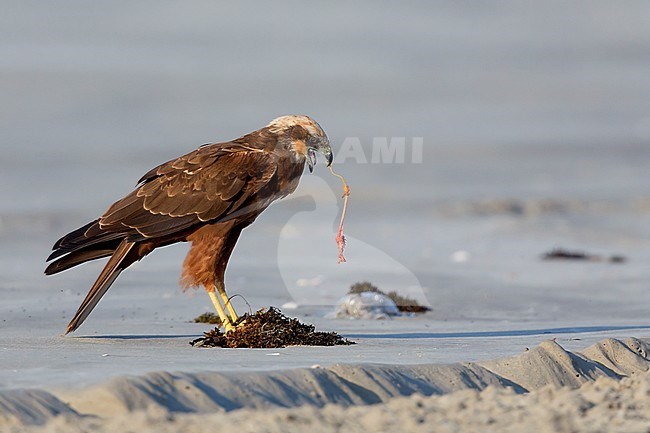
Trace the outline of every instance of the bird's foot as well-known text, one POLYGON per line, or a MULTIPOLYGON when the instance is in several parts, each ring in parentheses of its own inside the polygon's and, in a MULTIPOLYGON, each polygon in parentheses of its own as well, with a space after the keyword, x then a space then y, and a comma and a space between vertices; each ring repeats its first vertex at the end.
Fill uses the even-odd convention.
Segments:
POLYGON ((225 322, 222 321, 223 327, 224 325, 224 333, 228 333, 232 331, 236 328, 236 325, 232 324, 229 320, 225 322))
POLYGON ((225 330, 225 334, 235 329, 237 325, 238 319, 236 315, 234 317, 228 316, 217 295, 214 291, 208 291, 208 294, 215 308, 223 326, 225 330))
POLYGON ((244 317, 240 317, 231 325, 233 325, 233 329, 241 327, 245 325, 246 323, 246 321, 244 317))

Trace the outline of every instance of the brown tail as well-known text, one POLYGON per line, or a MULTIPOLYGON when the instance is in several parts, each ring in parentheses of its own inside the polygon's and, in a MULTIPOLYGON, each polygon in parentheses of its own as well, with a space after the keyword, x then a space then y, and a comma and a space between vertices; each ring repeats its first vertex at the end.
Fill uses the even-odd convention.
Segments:
POLYGON ((125 263, 125 258, 136 243, 125 240, 120 243, 102 271, 77 311, 75 315, 68 325, 66 330, 66 334, 75 331, 85 320, 121 272, 135 260, 129 260, 125 263))
POLYGON ((45 270, 45 275, 50 275, 58 273, 88 261, 111 256, 125 237, 131 233, 125 232, 108 232, 102 230, 98 220, 95 220, 78 229, 71 232, 64 236, 55 243, 51 254, 47 259, 48 262, 54 260, 45 270))
POLYGON ((119 240, 112 248, 83 250, 71 253, 49 264, 45 270, 45 275, 52 275, 63 271, 88 261, 112 256, 119 243, 119 240))

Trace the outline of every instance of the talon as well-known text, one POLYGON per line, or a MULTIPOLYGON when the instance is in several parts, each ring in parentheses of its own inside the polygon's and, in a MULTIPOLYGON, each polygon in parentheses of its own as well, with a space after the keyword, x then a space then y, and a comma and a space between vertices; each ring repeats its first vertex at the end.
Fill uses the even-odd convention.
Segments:
POLYGON ((235 328, 236 327, 229 322, 225 322, 227 323, 224 323, 224 330, 226 334, 234 330, 235 328))

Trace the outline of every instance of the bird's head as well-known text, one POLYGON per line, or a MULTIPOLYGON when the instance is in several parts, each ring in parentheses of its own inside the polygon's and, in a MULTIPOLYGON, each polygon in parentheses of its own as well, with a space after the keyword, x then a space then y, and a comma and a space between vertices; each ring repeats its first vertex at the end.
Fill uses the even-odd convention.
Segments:
POLYGON ((295 154, 298 160, 307 162, 310 171, 311 173, 316 162, 316 151, 321 153, 325 156, 328 166, 332 165, 333 155, 327 135, 316 121, 307 116, 301 115, 288 115, 276 118, 267 125, 270 132, 280 135, 282 139, 295 154))

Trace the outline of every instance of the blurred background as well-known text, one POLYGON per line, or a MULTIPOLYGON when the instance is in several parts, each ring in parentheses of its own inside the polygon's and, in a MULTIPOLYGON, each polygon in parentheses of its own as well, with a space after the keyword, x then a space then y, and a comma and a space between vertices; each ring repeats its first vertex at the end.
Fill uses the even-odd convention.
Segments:
MULTIPOLYGON (((0 173, 0 286, 5 322, 56 311, 46 324, 61 331, 104 263, 93 263, 48 279, 41 275, 52 243, 64 234, 99 216, 111 203, 129 192, 141 175, 154 166, 206 143, 233 139, 285 114, 307 114, 318 120, 330 137, 335 153, 346 140, 358 142, 370 162, 375 139, 405 138, 405 163, 364 163, 357 157, 337 161, 337 170, 346 176, 352 188, 347 225, 349 263, 337 266, 334 236, 340 204, 341 184, 318 163, 314 174, 305 173, 297 195, 271 207, 242 235, 227 275, 229 292, 242 294, 254 308, 285 303, 332 305, 355 281, 369 280, 383 289, 402 291, 432 305, 435 320, 634 324, 648 323, 650 232, 650 3, 642 1, 521 1, 323 2, 109 1, 3 1, 0 19, 1 168, 0 173), (625 263, 543 261, 540 256, 556 246, 603 256, 624 255, 625 263), (410 146, 415 137, 423 137, 422 163, 411 163, 410 146)), ((176 286, 187 245, 159 250, 122 275, 93 316, 126 320, 187 320, 210 307, 206 296, 183 294, 176 286), (170 309, 146 306, 155 297, 167 299, 170 309)))

